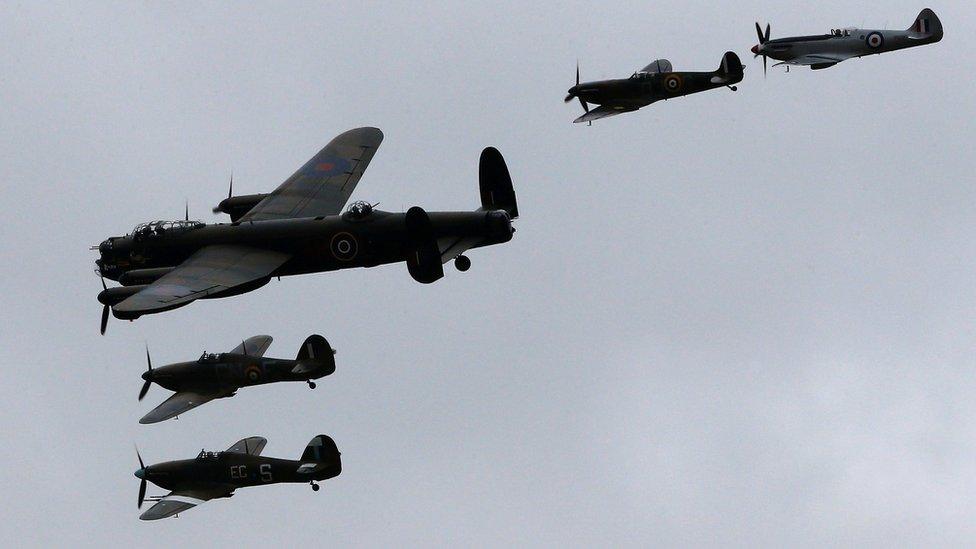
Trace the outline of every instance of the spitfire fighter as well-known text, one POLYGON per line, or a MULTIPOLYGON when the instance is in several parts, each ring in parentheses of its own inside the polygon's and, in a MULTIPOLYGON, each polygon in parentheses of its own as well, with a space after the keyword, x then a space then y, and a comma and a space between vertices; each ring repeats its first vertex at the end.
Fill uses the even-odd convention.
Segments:
POLYGON ((147 349, 148 370, 142 374, 144 382, 139 394, 140 402, 154 383, 175 393, 143 417, 139 422, 145 424, 158 423, 182 414, 214 399, 234 396, 239 388, 256 385, 287 381, 306 382, 313 390, 316 385, 312 380, 332 374, 335 370, 334 350, 321 335, 312 335, 305 340, 295 360, 264 358, 264 353, 272 342, 272 336, 261 335, 250 337, 228 353, 204 353, 197 361, 171 364, 154 369, 147 349))
POLYGON ((318 435, 310 441, 298 461, 260 456, 268 440, 261 437, 249 437, 239 441, 223 452, 202 451, 193 459, 164 462, 146 466, 138 452, 139 468, 134 474, 140 481, 138 504, 140 509, 144 501, 148 481, 171 492, 163 496, 148 497, 156 503, 138 518, 145 520, 155 520, 170 517, 212 499, 231 497, 238 488, 279 483, 310 483, 314 492, 319 490, 318 482, 338 476, 341 472, 340 454, 334 441, 327 435, 318 435))
POLYGON ((814 70, 829 68, 847 59, 892 51, 939 42, 943 37, 943 26, 936 14, 929 8, 922 10, 911 27, 906 30, 875 30, 852 28, 831 30, 831 34, 770 39, 770 25, 763 31, 757 21, 756 30, 760 42, 750 50, 757 56, 762 56, 765 74, 768 57, 781 61, 772 66, 787 65, 805 65, 814 70))
POLYGON ((501 154, 491 146, 482 151, 479 168, 481 207, 474 211, 429 212, 415 205, 405 213, 386 213, 365 202, 355 202, 345 213, 341 211, 383 139, 379 128, 356 128, 339 135, 272 193, 227 198, 214 209, 231 215, 231 223, 207 224, 197 221, 159 221, 138 225, 130 234, 105 240, 98 246, 97 273, 122 285, 104 289, 97 297, 103 305, 101 330, 104 334, 110 308, 116 318, 131 320, 184 306, 196 300, 233 296, 257 289, 276 277, 386 264, 405 261, 410 275, 420 283, 431 283, 444 276, 442 264, 452 260, 459 271, 467 271, 472 262, 464 254, 468 249, 508 242, 513 234, 512 220, 519 215, 509 171, 501 154))
POLYGON ((666 59, 657 60, 633 74, 628 78, 580 83, 579 67, 576 74, 576 85, 569 89, 564 101, 569 102, 574 98, 579 100, 585 113, 574 120, 574 123, 588 122, 615 115, 636 110, 660 100, 665 100, 721 87, 728 87, 735 92, 737 88, 733 85, 743 80, 743 67, 739 58, 734 52, 725 52, 718 70, 711 72, 673 72, 671 63, 666 59), (591 110, 588 104, 592 103, 600 106, 591 110))

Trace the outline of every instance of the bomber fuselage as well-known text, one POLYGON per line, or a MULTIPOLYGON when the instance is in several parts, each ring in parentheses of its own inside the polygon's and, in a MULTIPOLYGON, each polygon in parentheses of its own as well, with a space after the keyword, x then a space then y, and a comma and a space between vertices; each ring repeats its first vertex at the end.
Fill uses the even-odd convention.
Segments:
MULTIPOLYGON (((359 267, 369 267, 403 261, 409 248, 405 214, 374 210, 365 216, 355 216, 348 213, 332 216, 208 225, 201 223, 176 230, 162 231, 138 230, 126 236, 109 238, 99 246, 100 257, 96 262, 101 275, 117 281, 128 271, 172 267, 178 265, 204 246, 218 244, 248 246, 291 254, 291 258, 261 283, 275 277, 359 267)), ((470 212, 431 212, 429 215, 435 238, 445 240, 474 238, 479 241, 474 247, 506 242, 512 238, 511 220, 504 210, 484 211, 470 212)))

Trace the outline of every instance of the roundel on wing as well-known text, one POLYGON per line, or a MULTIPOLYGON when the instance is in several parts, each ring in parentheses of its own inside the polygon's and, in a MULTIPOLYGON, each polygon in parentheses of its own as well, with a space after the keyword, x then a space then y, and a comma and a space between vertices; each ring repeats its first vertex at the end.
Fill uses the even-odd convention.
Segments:
POLYGON ((256 364, 251 364, 245 368, 244 373, 247 380, 251 382, 256 382, 260 380, 262 372, 260 367, 256 364))
POLYGON ((348 160, 328 153, 322 153, 313 158, 304 165, 300 171, 304 175, 314 177, 329 177, 346 173, 350 170, 351 165, 348 160))
POLYGON ((358 253, 358 243, 355 237, 350 232, 341 232, 334 235, 330 243, 330 250, 333 256, 340 261, 350 261, 355 258, 358 253))
POLYGON ((879 32, 871 32, 866 38, 866 43, 869 47, 874 48, 878 48, 882 46, 884 42, 884 36, 879 32))
POLYGON ((670 74, 665 77, 663 81, 665 90, 671 93, 674 93, 680 90, 682 86, 682 81, 681 77, 677 74, 670 74))

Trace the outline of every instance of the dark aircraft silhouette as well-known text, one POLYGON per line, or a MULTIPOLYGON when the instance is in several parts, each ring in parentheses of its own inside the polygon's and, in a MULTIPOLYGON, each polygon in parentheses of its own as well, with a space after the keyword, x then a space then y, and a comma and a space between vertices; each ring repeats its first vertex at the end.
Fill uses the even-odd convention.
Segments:
POLYGON ((734 85, 743 79, 743 67, 737 55, 730 51, 724 54, 719 69, 713 72, 673 72, 671 63, 665 59, 658 60, 636 72, 628 78, 580 83, 579 66, 576 75, 576 85, 569 89, 564 101, 569 102, 574 98, 578 98, 585 112, 573 123, 588 122, 623 113, 637 110, 654 102, 726 86, 733 91, 737 89, 734 85), (591 110, 589 103, 601 105, 591 110))
POLYGON ((762 55, 765 74, 768 56, 780 61, 772 66, 787 65, 801 65, 809 66, 814 70, 829 68, 847 59, 866 56, 938 42, 943 38, 943 26, 936 14, 930 9, 926 8, 920 12, 912 26, 906 30, 876 30, 852 28, 832 30, 830 34, 770 39, 770 26, 768 22, 764 33, 757 21, 756 30, 760 42, 750 50, 757 56, 762 55))
POLYGON ((310 483, 313 490, 318 491, 319 487, 316 482, 336 477, 342 472, 340 454, 334 441, 327 435, 317 435, 309 443, 298 461, 260 456, 267 442, 263 437, 251 437, 240 440, 224 452, 202 452, 194 459, 171 461, 145 466, 137 450, 140 468, 134 474, 140 481, 138 507, 142 507, 147 487, 147 481, 172 492, 166 495, 147 498, 156 503, 138 518, 145 520, 155 520, 170 517, 212 499, 230 497, 239 488, 279 483, 310 483))
POLYGON ((139 393, 139 400, 143 400, 153 382, 176 393, 143 417, 139 423, 146 424, 157 423, 182 414, 213 399, 235 396, 237 389, 249 386, 286 381, 302 381, 315 388, 313 380, 332 374, 335 370, 334 351, 322 335, 312 335, 305 340, 295 360, 263 358, 264 353, 273 340, 270 336, 263 335, 250 337, 228 353, 205 353, 196 361, 172 364, 157 368, 153 368, 147 347, 148 370, 141 375, 145 381, 139 393))
POLYGON ((277 277, 406 261, 410 275, 421 283, 431 283, 444 276, 442 264, 453 259, 458 270, 466 272, 472 263, 463 253, 468 249, 506 242, 513 236, 512 220, 519 215, 509 172, 501 154, 491 146, 482 151, 479 168, 481 208, 472 212, 430 212, 415 206, 404 214, 379 211, 366 202, 356 202, 344 213, 339 214, 383 139, 381 130, 374 128, 358 128, 339 135, 272 193, 226 198, 214 209, 231 214, 232 223, 208 225, 194 220, 142 223, 126 236, 109 238, 98 246, 97 274, 119 282, 121 287, 104 288, 97 298, 104 305, 101 326, 104 334, 110 308, 116 318, 132 320, 141 316, 171 310, 197 300, 232 296, 255 290, 277 277))

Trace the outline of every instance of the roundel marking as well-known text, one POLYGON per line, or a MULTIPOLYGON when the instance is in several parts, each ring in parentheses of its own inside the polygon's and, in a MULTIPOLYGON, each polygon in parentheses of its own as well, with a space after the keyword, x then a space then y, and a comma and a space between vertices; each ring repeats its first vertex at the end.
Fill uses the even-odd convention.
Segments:
POLYGON ((251 382, 257 382, 261 377, 261 368, 256 364, 251 364, 245 368, 244 374, 247 379, 251 382))
POLYGON ((673 93, 679 91, 682 86, 682 80, 680 76, 676 74, 668 74, 663 80, 665 89, 669 92, 673 93))
POLYGON ((330 251, 335 258, 340 261, 350 261, 355 258, 358 253, 358 243, 353 235, 347 232, 340 232, 333 236, 330 245, 330 251))
POLYGON ((869 47, 874 48, 878 48, 882 46, 884 42, 884 36, 879 32, 873 32, 868 35, 866 39, 866 43, 869 47))
POLYGON ((351 164, 348 160, 328 153, 322 153, 311 159, 300 169, 300 173, 307 176, 319 178, 322 177, 329 177, 344 174, 350 170, 351 164))

